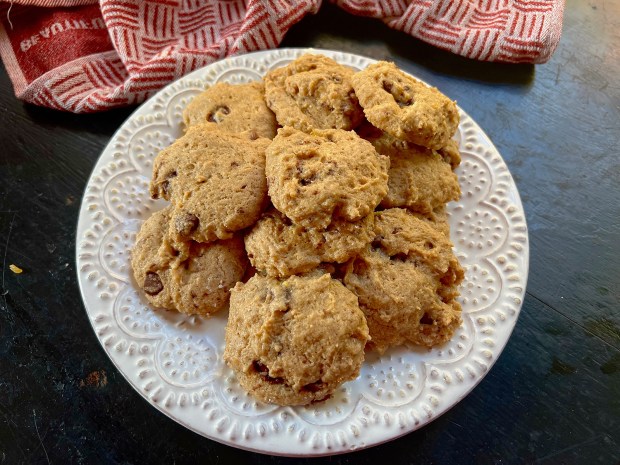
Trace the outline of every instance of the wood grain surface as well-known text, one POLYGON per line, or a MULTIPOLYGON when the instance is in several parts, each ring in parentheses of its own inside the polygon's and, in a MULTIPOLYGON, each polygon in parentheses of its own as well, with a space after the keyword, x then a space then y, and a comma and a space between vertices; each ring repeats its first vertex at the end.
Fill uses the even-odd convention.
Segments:
MULTIPOLYGON (((522 313, 505 351, 478 387, 454 408, 419 431, 383 445, 351 454, 316 460, 312 463, 363 464, 525 464, 620 464, 620 149, 620 1, 567 1, 562 40, 550 63, 538 66, 479 63, 443 52, 367 18, 354 17, 329 4, 291 29, 282 47, 309 46, 339 50, 395 61, 399 66, 439 87, 469 113, 490 136, 509 166, 521 194, 528 221, 531 249, 530 275, 522 313)), ((79 294, 75 266, 75 231, 80 201, 90 172, 105 144, 133 109, 124 109, 96 115, 69 115, 26 105, 15 99, 5 70, 0 71, 0 255, 2 266, 0 297, 0 464, 147 464, 246 463, 269 464, 302 464, 310 461, 266 456, 237 450, 200 437, 159 413, 132 389, 108 359, 92 331, 79 294), (24 269, 20 275, 9 270, 11 263, 24 269)))

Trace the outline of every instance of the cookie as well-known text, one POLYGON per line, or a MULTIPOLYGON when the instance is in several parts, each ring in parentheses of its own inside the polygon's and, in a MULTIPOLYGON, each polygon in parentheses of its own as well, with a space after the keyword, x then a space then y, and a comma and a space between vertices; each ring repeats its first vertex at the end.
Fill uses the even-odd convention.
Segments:
POLYGON ((275 112, 277 120, 282 126, 291 126, 307 132, 313 128, 324 129, 340 129, 349 130, 355 128, 363 119, 362 110, 354 93, 351 81, 354 71, 325 56, 306 54, 284 67, 273 70, 265 76, 265 96, 268 107, 275 112))
MULTIPOLYGON (((452 243, 433 223, 422 219, 405 209, 394 208, 375 213, 375 237, 372 243, 373 248, 379 248, 389 256, 394 257, 400 254, 405 254, 422 261, 417 266, 423 266, 429 273, 442 276, 442 284, 451 286, 462 278, 462 271, 452 249, 452 243)), ((456 293, 457 289, 450 289, 456 293)))
POLYGON ((437 149, 444 147, 455 133, 459 123, 459 116, 456 104, 435 88, 429 87, 398 69, 394 63, 378 62, 357 73, 351 78, 354 89, 367 119, 371 124, 395 137, 426 147, 437 149))
POLYGON ((424 213, 431 212, 435 209, 444 207, 447 202, 459 200, 461 193, 458 178, 451 168, 438 153, 433 150, 411 144, 408 149, 381 150, 384 155, 389 155, 390 161, 390 166, 388 174, 388 192, 381 202, 383 208, 404 207, 424 213))
POLYGON ((449 340, 460 324, 461 305, 455 300, 458 295, 458 286, 463 278, 463 272, 452 250, 452 245, 447 237, 427 222, 418 218, 405 209, 391 209, 376 213, 375 238, 369 248, 347 264, 344 279, 344 284, 358 296, 360 307, 364 312, 368 323, 373 347, 382 352, 391 346, 407 344, 431 347, 449 340))
POLYGON ((371 213, 387 193, 387 173, 389 165, 389 158, 377 153, 370 143, 362 139, 352 131, 334 130, 316 130, 306 133, 287 127, 279 130, 266 154, 266 171, 269 187, 269 195, 274 206, 295 223, 309 228, 326 229, 333 220, 357 221, 371 213))
POLYGON ((239 283, 231 292, 230 311, 225 337, 224 360, 235 372, 241 386, 259 400, 280 405, 301 405, 324 399, 334 392, 341 384, 358 376, 364 357, 364 347, 368 339, 368 330, 363 314, 359 308, 356 297, 339 282, 330 278, 328 274, 317 276, 302 277, 294 276, 283 280, 257 275, 244 284, 239 283))
POLYGON ((178 311, 182 313, 207 316, 224 308, 228 302, 230 289, 243 277, 248 263, 241 235, 236 235, 231 239, 207 243, 198 243, 190 241, 187 246, 187 258, 181 259, 178 253, 166 237, 172 209, 169 207, 153 214, 142 226, 137 236, 137 241, 132 253, 131 263, 137 284, 143 291, 146 298, 155 306, 178 311))
POLYGON ((310 271, 323 262, 343 263, 362 251, 370 242, 374 236, 374 220, 372 214, 356 222, 335 220, 324 230, 303 227, 295 224, 277 210, 273 209, 262 217, 244 239, 249 259, 255 268, 268 276, 285 277, 310 271))
POLYGON ((418 218, 427 222, 434 228, 449 238, 450 236, 450 228, 448 220, 448 214, 445 206, 443 206, 426 213, 421 213, 417 212, 409 211, 409 213, 418 218))
POLYGON ((457 177, 452 171, 451 163, 455 163, 454 167, 460 163, 460 155, 455 140, 439 151, 432 150, 394 137, 376 128, 368 123, 364 123, 357 131, 360 136, 372 143, 378 153, 383 154, 390 157, 390 164, 388 186, 388 193, 381 203, 383 208, 406 207, 418 212, 429 214, 434 210, 442 208, 447 202, 460 199, 460 188, 457 177))
POLYGON ((399 139, 379 129, 371 124, 367 121, 365 121, 356 129, 356 133, 362 138, 370 142, 379 153, 396 150, 406 149, 413 144, 405 140, 399 139))
POLYGON ((277 125, 275 116, 265 103, 264 96, 264 87, 262 83, 254 82, 246 84, 240 84, 234 85, 222 82, 214 85, 195 97, 188 105, 183 112, 183 118, 186 128, 198 124, 210 123, 227 132, 237 133, 247 131, 251 131, 259 137, 271 139, 275 137, 277 125))
POLYGON ((136 283, 143 292, 148 301, 155 306, 168 309, 175 309, 173 298, 173 291, 171 271, 177 259, 177 253, 166 240, 171 208, 171 206, 154 213, 142 224, 136 237, 136 241, 131 254, 131 265, 136 283))
POLYGON ((450 165, 454 171, 460 164, 461 162, 461 156, 458 142, 453 139, 451 139, 446 146, 438 150, 439 155, 443 158, 446 163, 450 164, 450 165))
POLYGON ((249 133, 231 134, 200 125, 189 127, 186 134, 160 153, 155 159, 150 191, 153 198, 164 198, 174 205, 170 225, 170 237, 174 242, 183 243, 192 240, 203 242, 229 238, 234 232, 252 225, 257 221, 267 202, 267 190, 265 174, 265 149, 269 143, 268 139, 261 138, 253 140, 249 133))

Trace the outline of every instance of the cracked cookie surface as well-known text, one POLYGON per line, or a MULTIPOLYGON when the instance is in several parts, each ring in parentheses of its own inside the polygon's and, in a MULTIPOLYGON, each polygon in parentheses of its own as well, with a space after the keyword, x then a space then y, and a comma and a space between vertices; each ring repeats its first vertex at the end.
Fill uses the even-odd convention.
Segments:
POLYGON ((368 339, 368 330, 363 314, 359 308, 355 295, 327 274, 302 277, 296 276, 283 280, 256 275, 244 284, 239 283, 231 293, 230 313, 225 335, 226 341, 224 360, 235 372, 242 386, 259 400, 280 405, 301 405, 325 399, 343 383, 357 377, 364 358, 364 347, 368 339))
POLYGON ((283 67, 269 72, 265 77, 265 96, 268 106, 275 112, 278 122, 283 126, 291 126, 307 132, 313 128, 324 129, 340 129, 349 130, 355 128, 363 119, 362 110, 354 93, 351 80, 355 71, 325 56, 306 54, 283 67))
POLYGON ((395 137, 429 148, 439 149, 447 145, 450 139, 455 133, 459 123, 459 116, 456 104, 434 87, 429 87, 398 69, 394 63, 386 62, 378 62, 357 73, 351 78, 354 89, 367 119, 371 124, 395 137))
POLYGON ((187 106, 183 112, 183 118, 186 128, 198 124, 210 123, 218 128, 227 132, 237 133, 247 131, 253 131, 257 136, 272 139, 276 133, 277 124, 274 113, 267 107, 264 98, 264 87, 262 83, 256 82, 235 85, 221 82, 213 85, 195 97, 187 106))
POLYGON ((230 239, 203 244, 190 241, 187 245, 187 258, 182 259, 178 252, 166 238, 172 209, 168 206, 166 209, 156 212, 144 222, 137 236, 136 244, 132 252, 131 263, 135 279, 149 302, 158 307, 174 310, 184 313, 207 316, 224 308, 228 302, 230 289, 242 278, 248 263, 241 236, 237 235, 230 239))
POLYGON ((356 222, 334 221, 325 229, 305 228, 295 224, 277 210, 273 209, 265 214, 245 237, 246 250, 253 266, 258 270, 270 276, 285 277, 310 271, 322 263, 344 263, 364 249, 374 236, 374 222, 372 214, 356 222))
POLYGON ((170 146, 159 153, 154 162, 150 190, 153 198, 163 198, 170 201, 174 207, 171 217, 169 234, 171 239, 180 244, 190 240, 205 242, 231 237, 234 232, 252 225, 257 221, 267 203, 267 188, 265 174, 265 150, 270 141, 263 138, 255 139, 250 133, 231 134, 203 125, 189 127, 187 133, 170 146))
POLYGON ((356 221, 370 214, 387 193, 387 173, 389 165, 389 158, 377 153, 371 144, 350 131, 336 130, 313 130, 309 134, 287 127, 279 130, 277 135, 267 150, 266 159, 266 172, 269 185, 269 195, 274 206, 295 223, 307 227, 324 229, 334 220, 356 221))
POLYGON ((463 278, 463 272, 452 250, 452 244, 446 236, 430 224, 404 209, 391 209, 376 213, 375 237, 369 248, 359 256, 348 263, 344 278, 344 284, 358 296, 360 307, 366 316, 372 341, 371 346, 382 352, 391 346, 409 344, 431 347, 449 340, 461 322, 461 306, 456 300, 459 285, 463 278))
POLYGON ((390 157, 390 166, 388 174, 388 192, 381 202, 383 208, 404 207, 423 213, 428 213, 436 209, 444 207, 447 202, 459 200, 461 194, 459 182, 450 165, 435 151, 418 146, 411 146, 406 149, 397 149, 387 150, 380 152, 390 157))

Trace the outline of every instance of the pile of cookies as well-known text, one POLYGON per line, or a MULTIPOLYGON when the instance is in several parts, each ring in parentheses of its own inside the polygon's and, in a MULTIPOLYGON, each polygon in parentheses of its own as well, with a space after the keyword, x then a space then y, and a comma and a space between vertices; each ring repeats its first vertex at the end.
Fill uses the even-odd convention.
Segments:
POLYGON ((456 299, 463 273, 450 243, 445 204, 459 199, 460 189, 454 170, 461 160, 454 136, 459 120, 456 104, 434 88, 430 88, 386 62, 375 63, 359 73, 324 56, 308 54, 267 74, 263 82, 237 85, 217 83, 191 101, 184 112, 185 134, 155 158, 150 195, 171 202, 142 225, 131 257, 135 279, 152 305, 191 314, 208 315, 230 306, 224 360, 234 370, 242 386, 260 400, 283 405, 305 404, 325 399, 344 382, 357 378, 367 348, 382 352, 392 346, 408 344, 430 347, 448 341, 460 324, 461 308, 456 299))

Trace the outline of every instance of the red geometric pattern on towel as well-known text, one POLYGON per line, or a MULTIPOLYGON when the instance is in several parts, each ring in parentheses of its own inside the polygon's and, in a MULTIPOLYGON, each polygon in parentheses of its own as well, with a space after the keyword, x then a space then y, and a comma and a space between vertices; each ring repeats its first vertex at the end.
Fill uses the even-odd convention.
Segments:
MULTIPOLYGON (((227 56, 277 47, 290 27, 308 14, 317 12, 322 0, 100 0, 98 5, 92 0, 17 0, 8 12, 8 4, 0 1, 0 52, 18 97, 34 104, 79 113, 94 112, 141 102, 168 83, 198 68, 227 56)), ((477 60, 542 63, 549 59, 560 38, 564 0, 457 0, 331 0, 349 13, 381 19, 389 26, 446 50, 477 60)))
POLYGON ((552 0, 481 0, 477 1, 465 0, 420 0, 416 1, 396 0, 336 0, 335 3, 345 10, 353 14, 380 19, 392 28, 399 30, 445 50, 470 58, 486 61, 544 63, 549 59, 558 44, 562 29, 562 21, 564 1, 552 0))

